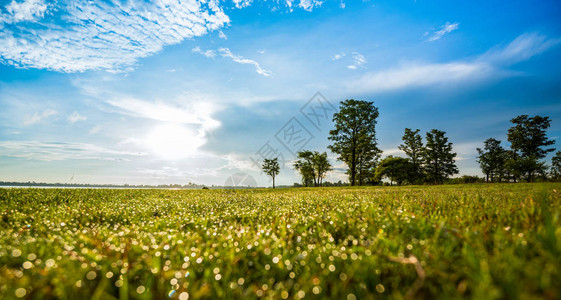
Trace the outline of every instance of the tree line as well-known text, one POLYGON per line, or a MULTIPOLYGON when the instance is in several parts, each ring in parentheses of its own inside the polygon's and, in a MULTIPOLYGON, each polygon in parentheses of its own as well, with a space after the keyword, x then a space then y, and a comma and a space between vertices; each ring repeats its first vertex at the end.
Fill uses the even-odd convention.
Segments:
MULTIPOLYGON (((376 135, 376 126, 379 115, 378 108, 370 101, 349 99, 340 102, 339 111, 333 115, 334 129, 330 130, 328 139, 333 142, 327 149, 338 155, 337 159, 345 163, 350 186, 381 184, 384 179, 397 184, 441 184, 449 181, 450 177, 459 173, 455 160, 457 155, 453 150, 453 143, 449 141, 446 132, 436 129, 426 132, 424 142, 419 129, 405 128, 402 143, 398 148, 404 152, 407 157, 388 156, 380 160, 382 152, 378 147, 376 135)), ((513 126, 506 132, 511 149, 506 149, 501 146, 501 141, 491 138, 485 140, 483 148, 477 148, 478 154, 477 160, 487 182, 516 182, 522 180, 532 182, 535 178, 561 180, 561 151, 557 152, 550 168, 542 161, 553 148, 547 148, 556 142, 549 140, 546 133, 551 121, 548 117, 521 115, 511 120, 513 126)), ((292 166, 301 174, 303 186, 321 186, 328 172, 333 169, 326 152, 303 150, 297 153, 297 158, 292 166)), ((277 158, 263 160, 263 171, 274 179, 280 170, 277 158)), ((465 182, 474 182, 480 179, 475 176, 463 176, 465 182)))
POLYGON ((486 182, 515 182, 522 181, 532 182, 537 179, 544 180, 559 180, 561 176, 561 151, 558 151, 553 158, 551 167, 547 166, 543 160, 548 153, 555 151, 555 149, 549 147, 556 142, 548 138, 546 132, 550 125, 551 121, 549 117, 521 115, 511 120, 512 126, 508 129, 507 136, 507 140, 510 144, 510 149, 506 149, 501 145, 501 141, 494 138, 490 138, 484 141, 484 148, 477 148, 478 155, 477 159, 481 169, 485 176, 486 182))

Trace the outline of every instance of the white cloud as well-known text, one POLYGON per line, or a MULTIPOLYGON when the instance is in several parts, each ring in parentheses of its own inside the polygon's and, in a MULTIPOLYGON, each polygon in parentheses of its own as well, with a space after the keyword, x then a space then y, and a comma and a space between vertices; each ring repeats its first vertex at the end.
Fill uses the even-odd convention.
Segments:
POLYGON ((107 103, 119 109, 119 113, 134 117, 145 118, 160 121, 176 123, 201 125, 204 130, 212 130, 217 128, 221 125, 219 121, 215 120, 210 116, 218 109, 207 99, 200 99, 206 96, 186 95, 174 103, 168 103, 161 101, 150 102, 129 97, 121 97, 106 101, 107 103))
MULTIPOLYGON (((229 48, 219 48, 218 53, 223 57, 232 59, 235 62, 241 64, 249 64, 254 66, 257 73, 264 76, 269 77, 273 74, 271 71, 263 69, 257 61, 250 59, 245 58, 241 56, 233 54, 229 48)), ((206 57, 210 58, 214 58, 217 52, 214 50, 209 50, 203 51, 198 47, 192 48, 192 52, 198 53, 206 57)))
POLYGON ((254 66, 258 74, 268 77, 272 75, 272 72, 261 68, 259 63, 254 60, 243 58, 244 57, 238 55, 234 55, 229 48, 221 48, 217 51, 219 51, 220 55, 224 57, 231 58, 234 62, 242 64, 249 64, 254 66))
POLYGON ((47 5, 41 0, 25 0, 21 2, 17 2, 13 0, 10 4, 5 7, 7 14, 3 16, 0 16, 0 23, 4 22, 7 23, 16 23, 24 21, 36 21, 42 18, 47 10, 47 5))
POLYGON ((29 126, 37 123, 44 119, 45 119, 51 116, 57 115, 58 113, 56 110, 52 109, 47 109, 40 113, 34 113, 33 115, 29 116, 29 115, 24 118, 24 125, 29 126))
POLYGON ((138 152, 131 152, 114 150, 92 144, 80 143, 52 142, 26 141, 0 141, 0 156, 4 156, 22 158, 34 160, 48 161, 73 160, 128 160, 128 157, 135 156, 142 156, 146 153, 138 152))
POLYGON ((352 54, 353 60, 353 64, 347 66, 347 68, 354 70, 358 68, 362 68, 367 61, 363 55, 357 52, 353 52, 352 54))
POLYGON ((399 156, 401 157, 405 156, 405 152, 404 152, 398 148, 391 148, 393 149, 383 150, 383 151, 382 155, 385 157, 392 155, 393 156, 399 156))
POLYGON ((365 74, 347 84, 347 87, 355 91, 364 92, 380 92, 410 88, 469 81, 474 82, 504 76, 511 76, 516 73, 503 68, 514 63, 529 59, 560 43, 561 39, 552 39, 536 34, 523 34, 517 38, 504 48, 495 48, 476 58, 471 60, 442 63, 416 63, 412 62, 406 63, 399 67, 365 74))
POLYGON ((83 121, 87 120, 87 117, 81 115, 76 111, 75 111, 70 115, 67 117, 68 121, 72 123, 75 123, 79 121, 83 121))
POLYGON ((311 10, 315 7, 320 7, 323 3, 323 1, 311 0, 301 0, 298 6, 307 11, 313 11, 311 10))
POLYGON ((88 133, 91 135, 98 133, 100 131, 101 127, 100 125, 98 125, 94 126, 94 127, 90 129, 88 133))
POLYGON ((219 31, 219 38, 226 40, 228 39, 228 38, 224 32, 223 31, 219 31))
POLYGON ((435 64, 411 64, 398 68, 366 74, 356 81, 353 81, 349 86, 357 88, 361 87, 366 90, 373 91, 385 91, 424 86, 445 83, 450 83, 473 78, 487 76, 491 71, 490 65, 482 64, 453 62, 455 63, 435 64))
POLYGON ((332 60, 335 61, 339 60, 344 57, 345 57, 346 54, 344 53, 338 53, 340 54, 336 54, 331 57, 332 60))
POLYGON ((203 51, 199 48, 201 47, 196 47, 192 49, 192 52, 201 54, 206 57, 209 58, 214 58, 216 55, 216 51, 212 50, 209 50, 203 51))
POLYGON ((459 28, 459 23, 454 23, 446 22, 445 24, 441 26, 439 30, 434 32, 428 39, 428 41, 435 41, 440 39, 445 35, 459 28))
POLYGON ((250 6, 252 2, 252 0, 232 0, 236 8, 242 8, 250 6))
MULTIPOLYGON (((35 68, 63 72, 83 72, 89 70, 106 70, 110 72, 131 71, 139 59, 155 54, 167 46, 181 43, 186 39, 204 35, 209 32, 220 30, 231 21, 224 11, 232 7, 243 8, 251 5, 253 0, 234 0, 230 2, 222 2, 218 0, 164 0, 146 1, 140 0, 118 1, 65 0, 53 1, 46 4, 44 0, 24 0, 20 2, 13 0, 4 11, 0 10, 0 61, 21 68, 35 68), (30 26, 30 22, 36 23, 37 26, 30 26)), ((323 1, 311 0, 301 0, 298 6, 309 11, 322 5, 323 1)), ((293 0, 277 1, 278 6, 286 6, 292 12, 293 0)), ((259 73, 268 77, 268 72, 257 67, 259 73)), ((219 31, 219 38, 228 39, 224 32, 219 31)))
MULTIPOLYGON (((110 3, 106 2, 82 0, 74 1, 66 0, 53 3, 54 9, 65 18, 44 17, 41 21, 41 26, 30 28, 17 24, 11 27, 4 27, 0 32, 0 57, 4 62, 20 67, 40 68, 64 72, 80 72, 92 69, 121 70, 132 65, 140 58, 154 54, 166 46, 180 43, 185 39, 203 35, 210 31, 217 30, 229 22, 229 18, 215 0, 205 1, 197 1, 161 0, 152 2, 136 1, 116 2, 110 3)), ((42 2, 29 0, 19 6, 17 18, 32 21, 43 14, 45 9, 38 5, 42 2), (35 3, 24 7, 20 8, 27 3, 35 3)), ((9 11, 0 17, 2 23, 15 16, 9 11)))
POLYGON ((538 55, 555 46, 561 43, 561 39, 548 39, 547 36, 536 33, 527 33, 519 36, 505 47, 492 49, 488 51, 478 59, 481 61, 487 61, 498 64, 504 64, 508 65, 527 60, 536 55, 538 55))

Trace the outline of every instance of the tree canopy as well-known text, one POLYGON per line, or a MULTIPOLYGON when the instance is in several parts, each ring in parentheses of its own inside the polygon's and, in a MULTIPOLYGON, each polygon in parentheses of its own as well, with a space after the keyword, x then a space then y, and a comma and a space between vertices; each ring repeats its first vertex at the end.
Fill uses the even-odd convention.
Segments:
POLYGON ((273 183, 273 188, 275 188, 275 179, 276 175, 278 175, 280 171, 280 166, 278 160, 278 158, 275 158, 271 159, 264 159, 262 167, 262 170, 268 175, 272 177, 273 183))
POLYGON ((550 126, 551 120, 547 117, 535 116, 530 118, 528 115, 521 115, 512 119, 511 122, 515 125, 508 129, 508 140, 511 144, 511 148, 525 158, 532 157, 539 159, 545 158, 548 153, 555 150, 552 148, 545 148, 552 145, 556 142, 548 139, 546 131, 550 126))
POLYGON ((413 171, 413 163, 409 160, 405 158, 400 157, 396 157, 389 155, 391 156, 386 157, 380 161, 376 169, 375 177, 377 181, 378 181, 385 177, 394 182, 398 185, 400 185, 406 181, 411 180, 411 175, 413 171))
POLYGON ((506 159, 506 155, 505 150, 501 145, 501 141, 497 140, 493 138, 488 138, 490 139, 485 140, 483 149, 477 148, 478 155, 477 160, 483 172, 486 176, 486 182, 500 180, 503 175, 504 171, 504 167, 506 159))
POLYGON ((332 170, 332 166, 328 159, 327 153, 325 152, 321 153, 317 151, 304 150, 297 153, 297 159, 293 164, 295 169, 299 171, 302 176, 302 182, 305 186, 309 186, 312 184, 315 186, 321 186, 323 181, 328 171, 332 170))
POLYGON ((426 145, 422 153, 425 173, 426 171, 427 181, 435 183, 442 183, 450 176, 459 173, 459 171, 455 163, 456 154, 452 150, 452 143, 448 142, 448 138, 445 136, 446 132, 435 129, 430 130, 432 131, 426 133, 426 145))
POLYGON ((404 134, 402 138, 403 144, 399 145, 398 148, 403 151, 408 156, 411 163, 411 171, 410 178, 411 183, 415 183, 420 181, 422 176, 422 156, 424 147, 420 133, 420 129, 412 130, 409 128, 405 128, 404 134))
POLYGON ((338 159, 346 163, 349 168, 348 172, 350 184, 353 186, 358 183, 360 185, 368 181, 379 157, 381 152, 377 147, 376 132, 377 119, 379 115, 378 109, 374 106, 373 102, 367 101, 350 99, 341 102, 339 111, 333 115, 333 120, 336 127, 330 131, 329 140, 333 141, 333 144, 327 147, 333 152, 338 154, 338 159))

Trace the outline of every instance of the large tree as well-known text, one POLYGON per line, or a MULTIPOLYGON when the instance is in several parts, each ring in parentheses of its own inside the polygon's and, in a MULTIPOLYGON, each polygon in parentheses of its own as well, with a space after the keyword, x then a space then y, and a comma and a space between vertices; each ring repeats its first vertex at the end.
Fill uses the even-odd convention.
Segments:
POLYGON ((477 160, 480 165, 482 171, 486 176, 486 182, 500 180, 504 174, 504 167, 506 159, 506 155, 505 150, 501 145, 501 141, 497 140, 493 138, 488 138, 490 139, 485 140, 483 149, 477 147, 478 155, 477 160))
POLYGON ((423 155, 424 168, 429 182, 438 183, 442 183, 450 176, 458 173, 459 172, 455 162, 456 153, 452 152, 452 143, 448 142, 448 138, 445 136, 446 132, 434 129, 426 133, 426 145, 423 151, 423 155))
POLYGON ((547 117, 538 116, 530 117, 527 115, 521 115, 511 120, 513 126, 507 130, 508 141, 511 143, 511 148, 517 155, 520 161, 512 163, 520 167, 521 175, 525 177, 527 181, 533 181, 535 174, 545 173, 545 164, 539 160, 545 158, 548 153, 555 150, 547 147, 554 144, 555 140, 549 140, 546 131, 550 126, 551 120, 547 117))
POLYGON ((338 112, 334 114, 333 119, 336 128, 330 131, 329 140, 333 140, 333 144, 328 147, 331 151, 339 155, 338 159, 346 163, 349 168, 348 173, 351 185, 362 184, 370 177, 371 170, 375 167, 376 162, 379 157, 381 152, 377 147, 376 132, 376 125, 379 114, 377 107, 374 106, 373 102, 367 101, 350 99, 342 101, 338 112))
POLYGON ((412 168, 409 180, 413 183, 415 183, 421 180, 422 173, 421 172, 422 154, 424 146, 423 145, 422 138, 420 134, 420 129, 412 130, 409 128, 405 128, 404 134, 402 138, 403 144, 399 145, 398 148, 403 151, 410 159, 412 168))
POLYGON ((275 158, 271 159, 264 159, 262 167, 263 171, 268 175, 272 177, 273 184, 273 188, 275 188, 275 179, 276 175, 278 175, 280 171, 280 166, 278 160, 278 158, 275 158))
POLYGON ((332 170, 332 166, 328 159, 326 152, 321 153, 317 151, 312 152, 308 150, 304 150, 297 153, 297 159, 293 164, 295 169, 299 171, 302 176, 302 181, 305 186, 310 186, 313 182, 314 186, 321 186, 324 179, 328 171, 332 170))
POLYGON ((390 155, 380 161, 376 168, 375 180, 378 181, 385 177, 389 179, 392 182, 396 182, 397 185, 401 185, 402 183, 411 179, 411 174, 413 171, 413 163, 409 160, 405 158, 399 157, 395 157, 390 155))

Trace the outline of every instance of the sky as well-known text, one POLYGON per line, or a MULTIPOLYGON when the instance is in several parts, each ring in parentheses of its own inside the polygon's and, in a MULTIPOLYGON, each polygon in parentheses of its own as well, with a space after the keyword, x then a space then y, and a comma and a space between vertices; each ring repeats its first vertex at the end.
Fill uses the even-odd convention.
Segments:
MULTIPOLYGON (((423 134, 434 128, 445 131, 456 153, 460 174, 481 175, 476 159, 476 150, 486 138, 495 137, 508 146, 506 135, 511 119, 521 114, 549 116, 552 120, 548 135, 557 141, 561 136, 561 5, 558 0, 528 1, 455 1, 397 0, 343 1, 289 0, 281 1, 215 0, 193 1, 165 0, 148 1, 22 0, 0 0, 0 181, 23 181, 104 184, 200 184, 251 183, 253 178, 259 186, 271 186, 271 180, 257 167, 263 158, 279 156, 282 166, 276 184, 290 185, 301 180, 291 166, 298 149, 327 151, 335 168, 326 179, 330 181, 347 180, 344 164, 328 151, 328 132, 333 126, 331 116, 343 99, 371 100, 379 110, 377 140, 385 155, 405 155, 397 149, 405 128, 419 128, 423 134)), ((554 146, 561 151, 561 140, 554 146)))

